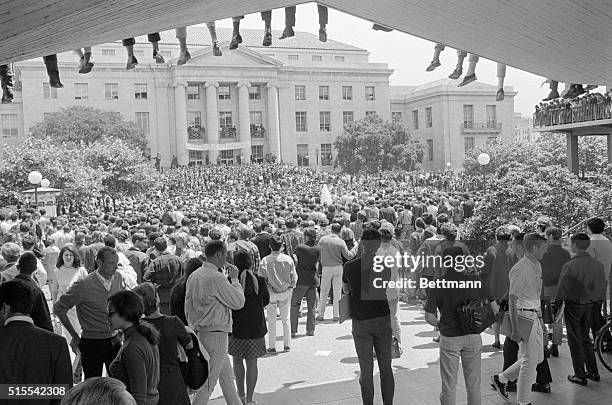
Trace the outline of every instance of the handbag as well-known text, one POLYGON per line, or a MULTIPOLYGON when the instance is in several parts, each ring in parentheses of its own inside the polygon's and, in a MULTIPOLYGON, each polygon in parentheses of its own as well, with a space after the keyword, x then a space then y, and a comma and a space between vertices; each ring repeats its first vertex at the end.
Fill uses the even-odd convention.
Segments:
POLYGON ((184 349, 183 346, 178 343, 177 344, 179 363, 184 382, 191 389, 196 390, 203 386, 206 381, 207 381, 209 372, 209 363, 210 357, 201 344, 194 331, 187 327, 188 332, 192 339, 193 345, 193 349, 184 349))
POLYGON ((392 337, 391 354, 391 358, 394 359, 400 358, 403 353, 401 346, 397 337, 392 337))
POLYGON ((351 310, 350 295, 351 294, 344 294, 339 301, 339 324, 342 324, 345 320, 350 319, 351 310))

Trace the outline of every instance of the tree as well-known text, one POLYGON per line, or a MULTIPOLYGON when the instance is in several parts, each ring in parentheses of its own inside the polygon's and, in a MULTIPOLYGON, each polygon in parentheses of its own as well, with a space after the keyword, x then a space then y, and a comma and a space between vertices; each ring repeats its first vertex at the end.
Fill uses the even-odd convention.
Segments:
POLYGON ((486 175, 494 174, 499 172, 504 173, 513 168, 521 166, 538 166, 538 153, 534 148, 520 143, 494 142, 489 142, 482 146, 471 150, 466 155, 464 163, 465 174, 470 175, 482 175, 484 169, 486 175), (487 153, 490 157, 490 163, 482 167, 477 161, 477 157, 482 153, 487 153))
MULTIPOLYGON (((606 152, 607 148, 605 136, 580 136, 578 139, 578 165, 581 176, 584 179, 587 173, 593 174, 602 172, 606 169, 607 163, 607 156, 606 152)), ((567 143, 565 134, 553 133, 547 132, 540 135, 536 143, 539 153, 543 156, 542 163, 546 165, 554 164, 565 165, 567 161, 567 143)))
POLYGON ((344 172, 354 174, 359 172, 374 173, 383 170, 399 169, 408 170, 413 170, 420 165, 423 155, 422 147, 413 140, 412 135, 402 123, 391 121, 384 121, 377 115, 372 115, 345 126, 343 134, 337 138, 334 145, 337 151, 336 165, 340 166, 344 172))
POLYGON ((37 139, 49 139, 56 144, 69 143, 82 143, 89 145, 101 139, 120 139, 136 146, 142 152, 146 146, 146 139, 143 131, 137 128, 134 122, 124 121, 119 112, 98 110, 91 107, 73 106, 64 108, 57 112, 46 114, 44 119, 30 128, 30 135, 37 139))

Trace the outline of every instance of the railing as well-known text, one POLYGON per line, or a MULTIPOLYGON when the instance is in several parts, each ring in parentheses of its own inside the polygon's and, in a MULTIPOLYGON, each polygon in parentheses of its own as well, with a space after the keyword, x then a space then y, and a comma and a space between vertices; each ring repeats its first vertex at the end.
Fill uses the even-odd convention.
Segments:
POLYGON ((487 132, 500 132, 502 129, 502 123, 496 122, 477 123, 473 122, 465 122, 460 125, 460 129, 462 133, 487 132))
POLYGON ((205 129, 200 126, 188 126, 187 131, 189 140, 200 140, 204 139, 205 135, 205 129))
POLYGON ((236 127, 230 126, 220 127, 220 138, 223 139, 227 139, 236 138, 236 127))
POLYGON ((544 105, 542 109, 536 109, 534 116, 534 126, 550 126, 567 124, 605 119, 612 119, 612 104, 609 97, 596 103, 572 106, 569 102, 565 104, 557 103, 550 105, 544 105))
POLYGON ((254 138, 264 138, 266 133, 265 128, 261 125, 252 124, 250 125, 250 129, 251 137, 254 138))

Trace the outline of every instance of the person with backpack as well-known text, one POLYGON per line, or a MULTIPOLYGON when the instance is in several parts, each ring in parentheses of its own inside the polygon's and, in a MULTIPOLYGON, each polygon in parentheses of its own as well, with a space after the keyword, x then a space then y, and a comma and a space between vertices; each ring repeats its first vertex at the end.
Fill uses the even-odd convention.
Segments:
MULTIPOLYGON (((481 405, 481 362, 482 340, 481 335, 471 328, 466 327, 465 323, 461 318, 457 308, 477 298, 492 299, 485 284, 481 283, 481 288, 433 288, 429 290, 427 301, 425 305, 425 320, 431 325, 440 329, 440 365, 441 387, 440 400, 442 404, 450 404, 455 403, 459 359, 461 359, 467 394, 467 403, 471 405, 481 405), (437 314, 439 310, 440 316, 439 320, 437 314)), ((456 266, 446 267, 444 275, 440 279, 459 282, 480 281, 477 275, 467 274, 463 271, 458 271, 456 266)), ((442 253, 443 257, 453 257, 453 264, 456 258, 464 255, 462 248, 458 246, 452 246, 445 249, 442 253)))
POLYGON ((154 246, 156 251, 157 257, 149 263, 143 277, 144 281, 150 282, 157 286, 160 299, 160 304, 161 314, 170 315, 170 293, 172 288, 177 282, 182 275, 183 269, 183 262, 177 256, 173 255, 166 251, 167 247, 166 238, 160 237, 154 240, 154 246))
POLYGON ((251 230, 247 225, 241 224, 238 229, 238 240, 228 245, 228 261, 233 264, 235 256, 240 252, 245 252, 250 256, 254 271, 257 272, 261 261, 259 249, 257 245, 249 240, 252 234, 251 230))

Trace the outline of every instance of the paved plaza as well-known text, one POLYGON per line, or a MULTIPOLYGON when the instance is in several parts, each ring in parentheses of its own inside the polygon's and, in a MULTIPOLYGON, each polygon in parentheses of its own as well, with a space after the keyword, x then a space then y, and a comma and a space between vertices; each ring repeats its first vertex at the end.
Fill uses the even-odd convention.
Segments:
MULTIPOLYGON (((352 339, 350 320, 340 325, 331 321, 318 324, 314 338, 305 336, 305 318, 301 318, 297 339, 293 339, 291 352, 267 356, 259 361, 259 377, 254 398, 261 405, 309 405, 313 404, 338 405, 361 405, 359 382, 359 367, 352 339)), ((438 362, 438 344, 432 341, 433 329, 424 321, 424 314, 419 306, 402 303, 400 312, 404 353, 402 357, 393 361, 396 387, 394 403, 400 405, 420 404, 425 405, 439 405, 440 382, 438 362)), ((567 375, 571 373, 571 360, 566 343, 561 348, 559 357, 548 359, 554 381, 551 394, 534 394, 534 405, 588 405, 609 403, 612 396, 612 374, 600 366, 602 380, 598 383, 591 382, 587 387, 577 386, 567 381, 567 375)), ((485 333, 483 337, 483 360, 482 383, 483 405, 500 405, 505 404, 489 386, 489 376, 495 372, 499 372, 503 361, 503 352, 492 348, 493 336, 485 333)), ((458 380, 457 405, 467 404, 461 371, 458 380)), ((217 385, 211 405, 226 404, 217 385)), ((378 387, 379 377, 375 374, 375 381, 377 385, 376 404, 382 404, 378 387)), ((277 349, 282 349, 282 337, 278 337, 277 349)), ((516 404, 516 393, 511 393, 511 403, 516 404)), ((331 317, 331 306, 327 306, 326 316, 331 317)), ((277 331, 283 331, 278 320, 277 331)))

